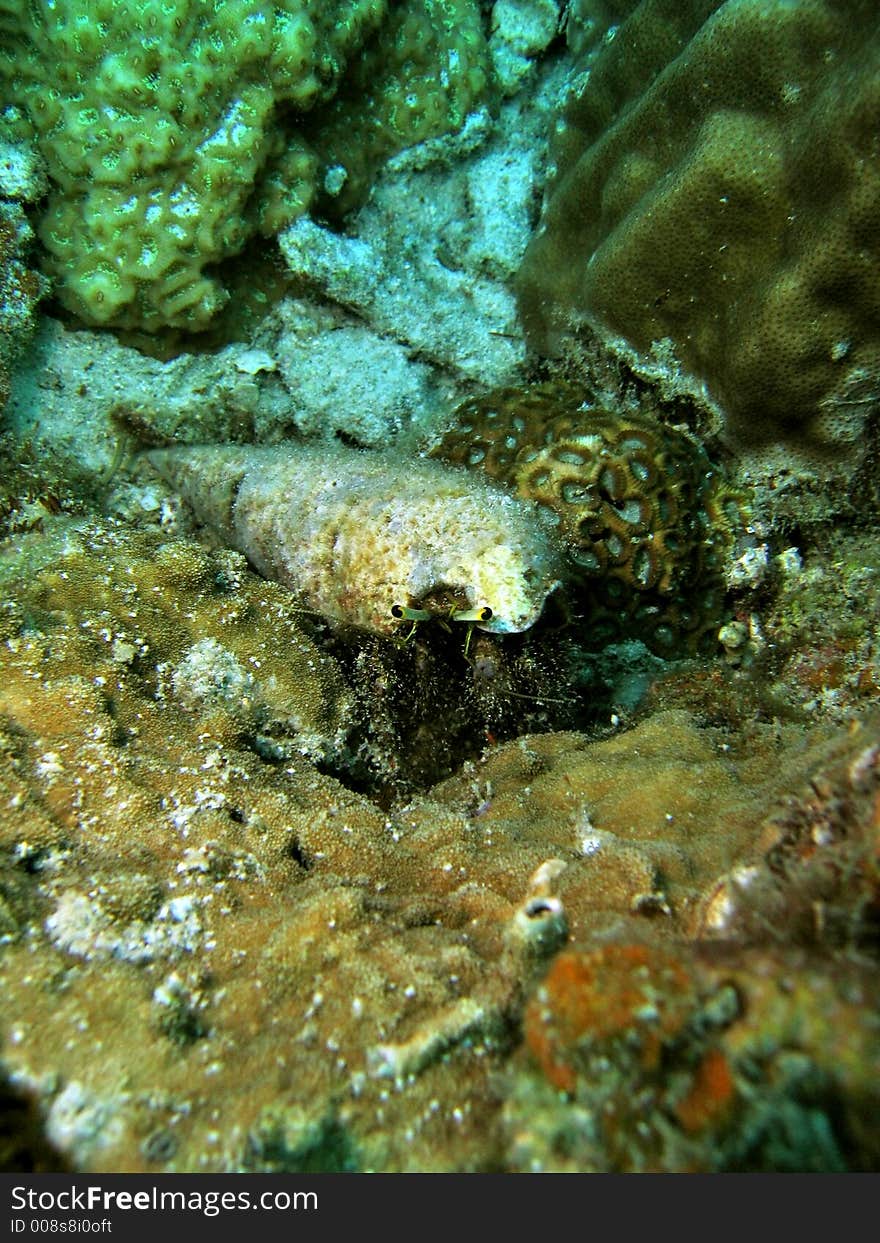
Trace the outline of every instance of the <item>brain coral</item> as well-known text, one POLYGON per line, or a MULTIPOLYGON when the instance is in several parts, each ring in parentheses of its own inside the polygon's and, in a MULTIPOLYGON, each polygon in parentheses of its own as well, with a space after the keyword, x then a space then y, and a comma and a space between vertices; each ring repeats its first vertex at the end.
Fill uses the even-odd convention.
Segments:
POLYGON ((723 598, 722 569, 739 516, 738 500, 694 438, 641 412, 608 411, 577 384, 555 379, 524 390, 512 387, 492 391, 458 408, 456 421, 432 454, 448 461, 478 468, 552 514, 567 548, 573 577, 588 583, 591 609, 591 633, 597 638, 602 618, 609 622, 611 634, 623 626, 660 654, 667 654, 682 640, 692 649, 714 641, 723 598))
POLYGON ((533 343, 544 352, 558 348, 559 335, 583 320, 646 353, 657 340, 671 339, 679 360, 724 408, 730 437, 744 444, 781 439, 792 433, 816 446, 851 439, 870 398, 876 397, 880 367, 880 29, 873 0, 686 0, 645 0, 635 6, 573 86, 558 122, 545 213, 519 273, 520 307, 533 343))
POLYGON ((212 266, 237 253, 256 231, 272 234, 307 209, 320 182, 346 188, 347 202, 364 189, 371 160, 460 123, 486 79, 481 67, 485 52, 475 0, 411 0, 404 6, 390 6, 386 0, 299 0, 272 6, 247 1, 60 0, 45 12, 38 6, 6 0, 0 6, 0 72, 21 135, 35 138, 50 175, 50 195, 39 233, 61 302, 87 323, 152 330, 166 325, 195 330, 205 327, 227 296, 212 266), (357 78, 344 102, 326 118, 332 151, 322 151, 322 107, 332 100, 347 73, 357 78), (308 139, 300 125, 309 112, 308 139))

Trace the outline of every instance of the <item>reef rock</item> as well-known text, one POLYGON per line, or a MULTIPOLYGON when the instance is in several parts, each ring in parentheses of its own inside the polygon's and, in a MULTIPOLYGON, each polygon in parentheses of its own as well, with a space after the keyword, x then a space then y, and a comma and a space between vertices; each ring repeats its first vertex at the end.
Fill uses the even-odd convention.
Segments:
POLYGON ((5 407, 9 394, 10 368, 33 331, 36 303, 46 291, 46 283, 27 265, 27 255, 32 237, 32 231, 24 213, 24 207, 45 192, 45 179, 40 165, 33 152, 24 145, 7 142, 0 122, 0 412, 5 407))

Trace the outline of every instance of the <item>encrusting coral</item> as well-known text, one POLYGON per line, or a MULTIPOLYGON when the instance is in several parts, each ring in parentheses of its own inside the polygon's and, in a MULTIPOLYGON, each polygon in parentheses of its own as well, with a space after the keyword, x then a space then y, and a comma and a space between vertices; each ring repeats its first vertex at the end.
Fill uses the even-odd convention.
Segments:
MULTIPOLYGON (((695 954, 627 940, 559 953, 525 1011, 525 1073, 516 1079, 504 1111, 516 1167, 537 1170, 677 1169, 829 1171, 857 1167, 875 1168, 878 1152, 876 1131, 857 1096, 866 1088, 869 1100, 877 1098, 864 1076, 875 1074, 880 1057, 876 1031, 858 1017, 876 1007, 874 987, 861 967, 876 945, 880 900, 877 848, 880 766, 875 723, 865 731, 853 726, 849 741, 830 741, 805 785, 792 782, 781 804, 757 817, 744 858, 706 891, 689 915, 688 936, 705 946, 695 954), (832 968, 821 964, 835 946, 839 956, 832 968), (821 956, 811 961, 808 946, 822 946, 821 956), (861 1082, 854 1097, 841 1085, 861 1082)), ((721 818, 741 824, 730 803, 721 818)))
POLYGON ((872 0, 835 4, 820 0, 646 0, 629 5, 620 26, 586 62, 590 69, 574 79, 554 135, 545 211, 519 274, 520 308, 533 345, 544 352, 558 350, 561 336, 586 320, 614 345, 624 342, 645 358, 655 343, 669 340, 682 367, 704 384, 725 413, 727 435, 741 446, 787 438, 840 454, 858 440, 880 378, 880 253, 880 178, 876 142, 880 111, 880 33, 872 0))
MULTIPOLYGON (((68 695, 93 706, 96 721, 144 678, 159 702, 174 703, 220 737, 246 736, 268 754, 301 753, 319 759, 339 752, 350 724, 351 697, 337 667, 303 632, 294 600, 283 589, 248 575, 242 556, 230 551, 212 555, 194 542, 164 538, 158 531, 135 534, 109 524, 63 515, 51 519, 45 511, 35 530, 22 536, 15 555, 0 560, 4 599, 0 617, 3 637, 18 651, 19 633, 44 628, 52 637, 54 656, 68 663, 68 695), (90 674, 96 661, 119 675, 94 681, 90 674), (43 521, 56 524, 50 533, 43 531, 43 521), (33 581, 22 591, 22 577, 33 581)), ((16 695, 13 669, 7 661, 4 677, 6 692, 16 695)), ((104 736, 109 717, 94 735, 104 736)))
POLYGON ((570 577, 588 583, 591 614, 586 627, 596 644, 604 631, 633 634, 661 655, 685 646, 694 649, 714 645, 723 602, 723 570, 743 515, 736 493, 694 437, 636 409, 611 411, 580 384, 556 379, 524 388, 495 389, 459 407, 450 428, 431 455, 484 472, 551 514, 568 551, 570 577))
POLYGON ((487 54, 475 0, 412 0, 398 7, 383 0, 336 0, 318 5, 302 0, 271 6, 247 0, 173 3, 60 0, 47 15, 25 2, 0 5, 0 73, 19 133, 35 139, 50 176, 50 197, 38 231, 61 304, 87 323, 153 330, 167 325, 196 331, 206 327, 227 296, 212 267, 238 252, 257 230, 270 236, 308 209, 320 185, 350 202, 366 191, 375 162, 397 149, 459 126, 487 83, 487 54), (344 101, 332 104, 343 80, 349 83, 344 101), (327 152, 321 150, 324 118, 327 126, 327 152))
POLYGON ((151 465, 178 489, 200 518, 226 543, 244 553, 259 572, 288 586, 309 608, 330 619, 384 635, 395 634, 403 623, 437 617, 474 624, 492 633, 520 632, 535 623, 549 594, 558 586, 556 547, 534 508, 473 475, 429 462, 396 462, 381 455, 336 448, 290 445, 265 448, 199 447, 158 450, 147 454, 151 465))
POLYGON ((749 1152, 769 1164, 792 1159, 778 1141, 769 1105, 794 1117, 810 1161, 864 1168, 873 1158, 870 1118, 876 1111, 876 1034, 867 1018, 877 974, 853 960, 846 975, 805 959, 780 962, 774 936, 756 967, 696 956, 686 941, 728 908, 730 937, 752 936, 767 909, 777 918, 775 857, 782 829, 789 889, 800 895, 799 937, 822 937, 808 918, 815 897, 834 898, 833 944, 870 946, 870 917, 876 906, 876 730, 795 732, 768 727, 734 751, 725 736, 673 711, 599 744, 571 732, 519 738, 496 748, 431 790, 387 812, 317 769, 292 746, 283 762, 261 755, 231 712, 246 683, 227 656, 209 681, 193 675, 211 640, 228 649, 259 686, 282 674, 284 649, 296 636, 270 605, 272 588, 199 549, 87 525, 61 515, 16 541, 29 560, 5 576, 4 677, 0 698, 0 871, 4 1061, 19 1089, 39 1097, 47 1137, 78 1170, 445 1170, 565 1168, 709 1168, 749 1152), (743 863, 760 868, 763 882, 743 889, 754 916, 718 901, 717 887, 743 863), (82 627, 61 625, 78 569, 83 577, 82 627), (258 644, 259 669, 236 646, 245 626, 258 644), (244 624, 227 614, 247 602, 254 607, 244 624), (820 807, 808 782, 831 784, 820 807), (606 1070, 597 1079, 584 1071, 603 1056, 606 1070), (569 986, 593 979, 589 996, 569 986), (783 811, 768 827, 767 805, 783 811))
MULTIPOLYGON (((0 737, 0 983, 3 995, 3 1061, 18 1090, 39 1099, 45 1136, 76 1169, 150 1170, 869 1168, 876 1158, 877 1045, 872 1008, 880 886, 876 867, 880 776, 876 721, 803 728, 775 721, 738 732, 708 727, 687 710, 657 711, 635 728, 597 742, 573 731, 521 736, 486 750, 440 783, 385 807, 342 784, 352 699, 325 637, 281 587, 255 578, 237 553, 214 553, 165 531, 47 511, 31 525, 20 507, 2 549, 0 737)), ((397 653, 401 678, 426 661, 420 634, 403 647, 363 635, 360 640, 397 653)), ((431 704, 418 723, 431 734, 431 704)))

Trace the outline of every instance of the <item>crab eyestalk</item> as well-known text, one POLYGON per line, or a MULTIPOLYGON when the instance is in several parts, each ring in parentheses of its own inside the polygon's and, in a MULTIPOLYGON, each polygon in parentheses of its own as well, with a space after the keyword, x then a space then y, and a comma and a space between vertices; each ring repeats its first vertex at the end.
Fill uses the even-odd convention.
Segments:
POLYGON ((465 622, 467 626, 467 633, 463 651, 464 659, 468 658, 475 624, 488 622, 493 617, 493 609, 488 606, 479 606, 474 608, 453 610, 450 615, 450 620, 456 622, 465 622))
POLYGON ((410 607, 395 603, 391 608, 391 616, 397 621, 412 621, 411 628, 401 642, 406 644, 416 631, 419 622, 429 619, 431 614, 425 610, 410 607))
POLYGON ((450 620, 457 622, 486 623, 493 617, 493 611, 491 607, 487 606, 480 606, 474 608, 453 610, 450 615, 450 620))
POLYGON ((468 655, 475 624, 488 622, 494 615, 492 608, 487 605, 469 608, 451 608, 447 617, 422 609, 396 603, 390 608, 391 616, 398 621, 412 621, 412 626, 401 642, 407 643, 414 633, 420 621, 432 619, 449 632, 449 622, 463 622, 468 626, 464 649, 464 656, 468 655))
POLYGON ((392 617, 398 620, 409 620, 416 622, 423 620, 427 620, 431 615, 428 611, 397 604, 393 604, 390 610, 392 617))

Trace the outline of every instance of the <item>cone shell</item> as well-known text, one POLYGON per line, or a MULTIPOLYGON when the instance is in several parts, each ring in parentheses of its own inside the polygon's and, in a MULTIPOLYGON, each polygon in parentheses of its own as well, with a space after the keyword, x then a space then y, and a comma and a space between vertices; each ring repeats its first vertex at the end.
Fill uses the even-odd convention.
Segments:
POLYGON ((524 631, 536 621, 550 592, 558 585, 559 552, 553 530, 537 507, 468 472, 431 461, 397 462, 378 454, 325 446, 288 445, 271 447, 199 446, 149 452, 146 458, 225 544, 238 549, 264 577, 283 583, 300 596, 304 606, 334 620, 385 636, 395 633, 400 625, 391 608, 422 608, 440 615, 454 608, 492 608, 492 617, 479 628, 496 633, 524 631))

